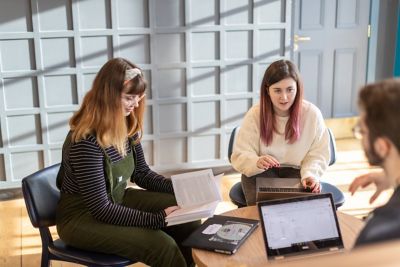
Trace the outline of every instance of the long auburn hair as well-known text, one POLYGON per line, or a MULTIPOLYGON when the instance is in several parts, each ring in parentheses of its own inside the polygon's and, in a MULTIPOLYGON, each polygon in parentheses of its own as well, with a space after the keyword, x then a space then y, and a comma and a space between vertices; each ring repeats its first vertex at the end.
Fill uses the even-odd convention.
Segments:
POLYGON ((104 148, 111 146, 115 147, 120 154, 126 156, 125 143, 128 138, 138 133, 138 137, 135 142, 139 142, 142 136, 143 120, 145 106, 144 97, 137 108, 127 116, 125 116, 123 106, 121 102, 122 92, 129 94, 141 95, 146 91, 147 84, 142 75, 138 75, 124 84, 125 73, 127 69, 138 68, 136 65, 123 58, 114 58, 105 63, 96 76, 93 82, 92 87, 85 96, 81 106, 77 112, 73 115, 69 122, 70 127, 72 131, 72 141, 77 142, 85 138, 89 135, 95 135, 100 146, 104 148))
POLYGON ((262 142, 266 145, 271 145, 273 137, 273 131, 277 132, 276 120, 274 115, 275 113, 269 93, 269 87, 273 84, 287 78, 291 78, 297 83, 297 92, 293 103, 289 111, 289 119, 285 128, 285 138, 291 144, 300 138, 300 124, 301 108, 303 97, 303 83, 297 67, 290 60, 279 60, 272 63, 265 71, 260 90, 260 137, 262 142))

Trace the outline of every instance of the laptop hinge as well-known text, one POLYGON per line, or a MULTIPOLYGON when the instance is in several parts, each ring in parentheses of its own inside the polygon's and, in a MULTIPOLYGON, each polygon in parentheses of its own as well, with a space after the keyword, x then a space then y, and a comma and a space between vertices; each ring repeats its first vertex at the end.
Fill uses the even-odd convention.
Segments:
POLYGON ((328 250, 330 251, 336 251, 340 249, 337 247, 333 247, 328 250))

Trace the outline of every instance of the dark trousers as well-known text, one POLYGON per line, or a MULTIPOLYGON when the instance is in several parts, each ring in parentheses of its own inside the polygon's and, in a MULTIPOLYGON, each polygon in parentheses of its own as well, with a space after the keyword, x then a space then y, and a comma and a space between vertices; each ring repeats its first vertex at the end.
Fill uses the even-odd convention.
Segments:
MULTIPOLYGON (((60 238, 68 244, 82 249, 118 255, 130 259, 142 262, 153 267, 179 267, 194 266, 190 248, 181 246, 182 241, 201 225, 200 221, 191 222, 173 226, 158 230, 146 228, 121 226, 104 223, 94 219, 87 210, 82 201, 78 198, 71 195, 62 195, 58 210, 58 219, 57 228, 60 238)), ((172 194, 153 192, 145 190, 140 190, 128 188, 125 194, 122 205, 132 208, 153 212, 176 204, 175 198, 172 194)))
POLYGON ((271 178, 289 178, 300 177, 300 169, 297 169, 289 167, 283 167, 279 168, 273 168, 269 169, 264 172, 254 176, 248 177, 244 175, 241 176, 241 182, 243 191, 246 199, 247 205, 255 205, 256 203, 256 178, 259 177, 265 177, 266 179, 271 178))

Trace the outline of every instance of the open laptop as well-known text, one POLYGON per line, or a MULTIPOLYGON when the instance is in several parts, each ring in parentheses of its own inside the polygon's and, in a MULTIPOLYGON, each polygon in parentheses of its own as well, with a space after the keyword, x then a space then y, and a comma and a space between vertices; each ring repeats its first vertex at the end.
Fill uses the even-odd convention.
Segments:
POLYGON ((274 178, 258 176, 256 179, 256 202, 267 200, 287 198, 301 196, 312 195, 311 191, 313 190, 304 188, 301 182, 301 178, 279 178, 281 177, 274 178))
POLYGON ((343 251, 343 243, 334 203, 331 194, 315 194, 308 196, 259 202, 257 203, 259 212, 268 259, 284 259, 288 257, 317 253, 326 253, 343 251))

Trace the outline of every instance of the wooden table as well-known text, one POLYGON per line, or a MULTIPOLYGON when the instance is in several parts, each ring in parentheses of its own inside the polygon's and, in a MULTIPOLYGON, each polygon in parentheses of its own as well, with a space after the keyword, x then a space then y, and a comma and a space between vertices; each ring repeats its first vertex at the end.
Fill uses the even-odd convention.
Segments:
MULTIPOLYGON (((199 249, 193 249, 192 252, 194 259, 198 267, 209 266, 217 267, 230 266, 250 267, 257 266, 263 266, 268 263, 262 233, 261 224, 250 237, 245 242, 234 255, 226 255, 199 249)), ((353 246, 357 236, 364 224, 363 222, 355 217, 343 213, 338 211, 337 213, 345 249, 351 249, 353 246)), ((260 220, 259 216, 257 206, 251 206, 233 210, 222 214, 228 216, 241 217, 260 220)))

